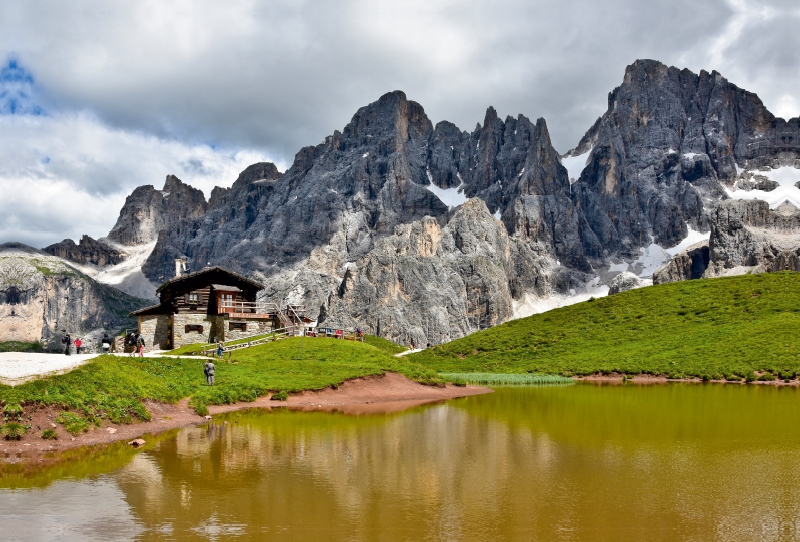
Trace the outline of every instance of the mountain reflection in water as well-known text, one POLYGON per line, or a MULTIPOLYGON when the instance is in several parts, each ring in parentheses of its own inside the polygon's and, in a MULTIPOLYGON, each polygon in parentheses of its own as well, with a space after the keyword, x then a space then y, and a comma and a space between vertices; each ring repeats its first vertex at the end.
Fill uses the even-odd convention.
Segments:
POLYGON ((248 411, 217 417, 206 426, 183 429, 158 439, 155 447, 119 460, 124 449, 110 447, 107 458, 92 457, 94 470, 71 477, 68 469, 53 480, 46 472, 29 474, 0 490, 5 540, 169 540, 259 540, 275 538, 290 540, 789 540, 798 539, 797 520, 800 516, 800 407, 797 389, 725 385, 602 386, 579 384, 571 387, 501 389, 494 393, 388 415, 352 416, 325 413, 248 411))

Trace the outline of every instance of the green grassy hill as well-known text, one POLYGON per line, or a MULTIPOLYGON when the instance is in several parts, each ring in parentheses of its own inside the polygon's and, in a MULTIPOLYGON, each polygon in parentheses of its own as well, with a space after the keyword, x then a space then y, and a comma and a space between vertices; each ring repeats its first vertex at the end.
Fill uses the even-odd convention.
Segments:
POLYGON ((787 272, 681 282, 644 288, 559 309, 510 322, 410 356, 411 360, 441 372, 545 373, 571 375, 612 373, 667 375, 674 378, 701 377, 716 379, 756 378, 755 372, 764 379, 794 377, 800 370, 800 273, 787 272))
POLYGON ((54 406, 74 414, 68 422, 79 432, 87 428, 87 424, 107 419, 116 424, 150 419, 143 403, 148 399, 171 403, 187 397, 198 412, 205 413, 207 405, 251 401, 272 391, 297 391, 335 386, 351 378, 395 371, 421 382, 440 383, 440 379, 435 372, 402 358, 396 358, 373 346, 359 342, 317 338, 292 338, 233 352, 232 362, 216 360, 216 385, 212 387, 206 385, 203 369, 204 360, 103 355, 68 373, 49 377, 12 387, 0 385, 0 402, 6 415, 21 408, 26 412, 41 406, 54 406))

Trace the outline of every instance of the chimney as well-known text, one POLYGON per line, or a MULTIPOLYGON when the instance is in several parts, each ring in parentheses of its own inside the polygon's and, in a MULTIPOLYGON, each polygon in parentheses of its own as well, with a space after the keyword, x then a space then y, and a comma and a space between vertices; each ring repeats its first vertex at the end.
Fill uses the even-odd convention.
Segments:
POLYGON ((175 259, 175 279, 183 275, 186 271, 186 259, 175 259))

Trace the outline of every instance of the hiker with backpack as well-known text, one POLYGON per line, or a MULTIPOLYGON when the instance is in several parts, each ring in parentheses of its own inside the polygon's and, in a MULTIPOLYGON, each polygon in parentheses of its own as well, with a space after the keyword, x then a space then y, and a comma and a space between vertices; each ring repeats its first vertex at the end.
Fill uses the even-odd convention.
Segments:
POLYGON ((145 346, 145 342, 143 337, 139 334, 137 334, 137 339, 136 343, 138 348, 139 357, 143 357, 143 354, 145 346))
POLYGON ((65 332, 65 334, 63 338, 62 339, 62 343, 65 344, 65 352, 64 352, 67 356, 71 355, 70 349, 72 344, 72 341, 69 333, 65 332))
POLYGON ((137 337, 132 330, 127 336, 125 340, 126 345, 130 348, 129 354, 132 358, 134 356, 137 348, 137 337))

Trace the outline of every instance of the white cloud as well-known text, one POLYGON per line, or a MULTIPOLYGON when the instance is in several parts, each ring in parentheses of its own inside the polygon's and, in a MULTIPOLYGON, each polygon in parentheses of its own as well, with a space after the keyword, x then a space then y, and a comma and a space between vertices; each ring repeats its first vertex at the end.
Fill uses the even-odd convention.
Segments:
POLYGON ((150 135, 109 128, 87 113, 48 116, 0 115, 0 185, 3 196, 0 200, 0 241, 20 241, 40 247, 69 237, 76 239, 85 233, 95 237, 104 236, 113 225, 126 196, 137 186, 150 183, 160 189, 167 174, 173 174, 208 194, 215 185, 230 186, 241 170, 253 163, 269 159, 257 151, 214 149, 207 145, 191 145, 150 135))
POLYGON ((107 123, 185 140, 218 142, 229 147, 258 147, 287 161, 303 146, 315 143, 345 125, 358 108, 397 88, 423 105, 433 121, 448 120, 470 131, 491 104, 502 114, 546 117, 556 147, 563 151, 571 148, 606 107, 606 94, 620 82, 626 66, 638 58, 655 58, 670 64, 727 22, 731 10, 723 0, 677 0, 667 3, 615 0, 596 2, 592 0, 491 0, 325 1, 321 0, 128 2, 111 3, 43 1, 34 10, 29 2, 10 1, 16 7, 0 19, 0 49, 16 51, 48 90, 48 97, 61 108, 93 110, 107 123))
POLYGON ((167 174, 174 174, 207 192, 214 184, 229 185, 246 164, 273 157, 284 170, 300 147, 315 143, 344 126, 358 108, 397 88, 422 104, 433 121, 447 119, 468 130, 482 120, 487 106, 494 105, 501 115, 545 116, 555 147, 563 152, 573 147, 606 107, 606 94, 621 82, 625 66, 642 57, 694 70, 717 70, 734 83, 758 94, 775 114, 787 117, 800 113, 796 90, 800 84, 800 35, 795 31, 800 13, 794 0, 673 0, 665 2, 570 0, 440 0, 374 1, 274 0, 97 2, 89 0, 7 0, 0 3, 0 56, 14 53, 36 78, 37 102, 52 116, 33 119, 16 115, 0 118, 0 233, 4 240, 19 240, 39 246, 68 237, 104 235, 112 225, 125 195, 139 184, 159 185, 167 174))

